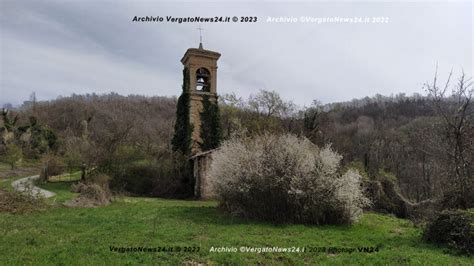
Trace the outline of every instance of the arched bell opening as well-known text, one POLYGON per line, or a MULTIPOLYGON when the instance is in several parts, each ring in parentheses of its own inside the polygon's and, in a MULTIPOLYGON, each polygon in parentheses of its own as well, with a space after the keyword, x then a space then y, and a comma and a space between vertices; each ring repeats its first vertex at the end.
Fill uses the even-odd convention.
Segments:
POLYGON ((199 68, 196 72, 196 90, 199 91, 203 91, 210 92, 210 72, 205 68, 199 68))

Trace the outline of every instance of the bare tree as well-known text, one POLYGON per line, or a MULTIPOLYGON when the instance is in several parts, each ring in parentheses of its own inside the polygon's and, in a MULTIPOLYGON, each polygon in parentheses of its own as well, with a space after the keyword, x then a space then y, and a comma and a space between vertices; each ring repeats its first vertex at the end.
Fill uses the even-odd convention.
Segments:
POLYGON ((252 111, 254 111, 260 115, 267 117, 276 116, 281 116, 286 114, 290 109, 294 108, 294 104, 290 102, 285 102, 276 91, 260 90, 258 94, 249 96, 248 105, 252 111))
POLYGON ((452 191, 449 196, 453 198, 452 207, 456 207, 467 208, 473 204, 469 199, 472 193, 472 189, 473 145, 474 126, 473 119, 473 110, 471 102, 473 91, 471 78, 467 78, 463 72, 451 92, 451 96, 448 98, 448 91, 451 86, 452 70, 450 73, 446 82, 443 87, 439 87, 437 83, 437 69, 432 84, 425 84, 426 89, 432 99, 434 107, 438 115, 442 118, 445 143, 440 143, 445 154, 451 164, 452 191))

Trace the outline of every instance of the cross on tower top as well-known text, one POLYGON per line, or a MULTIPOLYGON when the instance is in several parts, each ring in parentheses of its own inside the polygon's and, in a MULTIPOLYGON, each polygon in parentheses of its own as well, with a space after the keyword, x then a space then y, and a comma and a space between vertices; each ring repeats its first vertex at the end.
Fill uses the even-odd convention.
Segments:
POLYGON ((203 27, 202 29, 200 25, 197 29, 198 29, 200 34, 200 38, 199 49, 203 49, 202 40, 202 33, 203 27))

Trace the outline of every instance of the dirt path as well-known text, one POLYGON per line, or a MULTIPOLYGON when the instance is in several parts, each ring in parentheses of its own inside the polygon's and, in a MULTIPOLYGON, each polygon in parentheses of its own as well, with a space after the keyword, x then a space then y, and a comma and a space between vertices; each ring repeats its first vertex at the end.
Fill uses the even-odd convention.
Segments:
POLYGON ((39 195, 45 198, 48 198, 56 195, 55 193, 47 190, 42 189, 34 185, 34 181, 38 179, 39 179, 39 175, 35 175, 33 176, 25 177, 12 182, 12 184, 13 188, 17 191, 22 192, 29 190, 31 190, 32 194, 35 195, 39 195))

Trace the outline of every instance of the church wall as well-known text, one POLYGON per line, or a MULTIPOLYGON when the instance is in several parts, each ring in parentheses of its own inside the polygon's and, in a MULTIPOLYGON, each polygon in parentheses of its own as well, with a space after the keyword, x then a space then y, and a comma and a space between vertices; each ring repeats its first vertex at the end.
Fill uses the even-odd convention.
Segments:
POLYGON ((195 195, 202 199, 215 199, 216 195, 213 177, 209 173, 212 161, 212 151, 203 155, 198 156, 193 159, 194 165, 194 176, 196 181, 195 188, 195 195))

